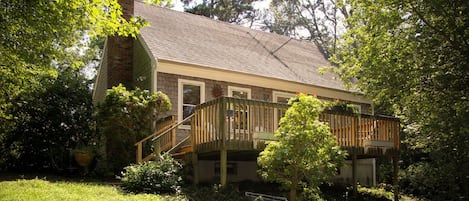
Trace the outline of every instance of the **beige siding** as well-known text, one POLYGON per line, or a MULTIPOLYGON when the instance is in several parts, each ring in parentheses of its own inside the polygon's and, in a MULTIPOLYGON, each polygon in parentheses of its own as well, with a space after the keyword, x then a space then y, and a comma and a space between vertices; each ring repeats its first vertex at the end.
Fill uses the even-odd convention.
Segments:
POLYGON ((239 87, 250 88, 252 95, 252 99, 268 101, 272 101, 272 89, 258 87, 246 85, 241 85, 228 82, 218 81, 186 76, 164 73, 158 73, 157 82, 158 80, 157 86, 158 86, 157 90, 163 92, 168 95, 170 99, 172 104, 172 110, 168 113, 172 114, 177 115, 178 103, 178 79, 183 79, 204 82, 205 84, 205 101, 209 101, 215 99, 213 91, 216 85, 220 85, 223 91, 223 96, 227 96, 228 86, 235 86, 239 87))
POLYGON ((145 49, 143 44, 142 44, 141 40, 135 40, 134 44, 133 69, 133 78, 135 86, 139 88, 144 89, 151 90, 152 82, 152 62, 151 58, 145 49))
MULTIPOLYGON (((213 91, 216 85, 220 86, 223 92, 222 95, 227 97, 228 93, 228 86, 233 86, 247 88, 251 89, 251 98, 257 100, 272 101, 273 89, 266 87, 265 88, 254 86, 237 84, 229 82, 223 81, 218 81, 194 77, 179 75, 158 72, 157 77, 157 90, 163 92, 168 95, 171 101, 172 105, 171 109, 167 115, 178 115, 178 79, 182 79, 203 82, 205 83, 205 101, 209 101, 215 99, 213 91)), ((189 135, 189 130, 178 129, 177 134, 178 141, 189 135)), ((370 107, 369 104, 359 103, 348 101, 352 103, 361 105, 363 113, 370 107)), ((329 100, 334 100, 333 98, 325 97, 319 97, 320 99, 329 100)), ((297 92, 291 91, 282 91, 289 93, 295 93, 297 92)))
POLYGON ((107 63, 108 53, 106 47, 107 39, 104 45, 104 48, 101 62, 98 69, 97 76, 94 88, 93 95, 93 104, 97 106, 97 103, 102 101, 104 100, 107 88, 108 77, 107 76, 107 71, 108 61, 107 63))
MULTIPOLYGON (((256 100, 273 101, 272 99, 273 89, 267 87, 263 88, 255 86, 237 84, 229 82, 211 80, 193 77, 171 74, 158 72, 158 77, 157 90, 163 92, 168 95, 170 99, 172 104, 172 110, 168 113, 172 114, 177 115, 178 103, 178 79, 183 79, 204 82, 205 84, 205 101, 209 101, 215 99, 213 91, 216 85, 220 85, 223 91, 223 96, 227 96, 228 86, 233 86, 247 88, 251 89, 251 97, 256 100)), ((352 100, 347 102, 357 104, 362 107, 362 111, 366 112, 370 106, 369 104, 353 102, 352 100)), ((320 99, 329 100, 335 100, 332 98, 319 96, 320 99)), ((288 93, 297 93, 294 91, 281 91, 288 93)))
POLYGON ((343 101, 347 101, 360 103, 371 104, 371 101, 367 99, 363 96, 349 91, 339 90, 305 84, 293 81, 282 80, 262 75, 256 75, 212 68, 201 66, 161 60, 159 60, 158 68, 158 72, 181 75, 184 76, 195 77, 223 82, 236 83, 240 85, 254 86, 262 88, 266 88, 275 89, 276 91, 301 92, 311 94, 315 94, 320 97, 327 97, 333 99, 338 99, 343 101))

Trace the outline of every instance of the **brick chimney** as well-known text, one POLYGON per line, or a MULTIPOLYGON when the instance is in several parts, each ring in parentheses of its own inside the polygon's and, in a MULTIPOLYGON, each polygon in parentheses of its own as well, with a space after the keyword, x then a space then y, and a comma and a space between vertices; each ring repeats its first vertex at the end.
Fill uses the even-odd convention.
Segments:
MULTIPOLYGON (((132 66, 133 56, 133 45, 134 39, 131 37, 113 36, 109 36, 107 42, 106 48, 108 52, 107 57, 108 64, 107 69, 108 69, 107 74, 108 79, 107 83, 107 87, 111 88, 121 83, 125 86, 130 89, 134 87, 133 78, 133 70, 132 66)), ((121 6, 123 11, 123 16, 127 21, 134 13, 134 0, 118 0, 118 2, 121 6)))

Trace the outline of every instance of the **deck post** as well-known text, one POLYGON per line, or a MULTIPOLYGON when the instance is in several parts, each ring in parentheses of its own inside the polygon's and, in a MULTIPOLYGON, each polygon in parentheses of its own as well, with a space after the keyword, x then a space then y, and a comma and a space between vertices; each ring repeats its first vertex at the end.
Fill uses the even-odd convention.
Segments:
POLYGON ((199 177, 198 152, 197 147, 196 126, 197 128, 196 122, 196 118, 198 118, 198 111, 195 111, 194 117, 191 120, 191 134, 190 138, 192 146, 192 155, 193 175, 193 184, 196 185, 199 183, 199 177))
POLYGON ((142 143, 138 143, 137 145, 136 158, 136 162, 138 163, 142 163, 142 143))
POLYGON ((398 201, 399 199, 399 190, 398 177, 399 163, 399 156, 394 156, 392 157, 393 165, 393 185, 394 197, 394 201, 398 201))
MULTIPOLYGON (((171 134, 171 147, 174 147, 177 143, 176 129, 172 129, 171 134)), ((172 114, 171 119, 172 124, 177 123, 176 117, 177 116, 173 115, 172 114)))
POLYGON ((226 149, 222 149, 220 152, 220 182, 221 186, 226 186, 227 178, 227 151, 226 149))
POLYGON ((357 190, 358 192, 357 187, 357 156, 355 152, 352 156, 352 174, 353 190, 353 195, 356 196, 357 194, 357 190))
POLYGON ((220 132, 222 143, 221 142, 220 153, 220 182, 221 186, 225 186, 227 181, 227 159, 226 140, 227 140, 226 135, 226 131, 225 124, 226 120, 227 100, 226 98, 223 98, 221 103, 220 114, 220 132))

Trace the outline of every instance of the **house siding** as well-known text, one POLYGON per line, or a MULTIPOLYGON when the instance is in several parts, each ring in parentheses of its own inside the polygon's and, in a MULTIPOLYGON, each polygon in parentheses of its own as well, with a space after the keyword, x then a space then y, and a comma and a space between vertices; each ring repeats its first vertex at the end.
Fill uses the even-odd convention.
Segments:
MULTIPOLYGON (((166 94, 170 98, 172 105, 171 111, 168 111, 167 115, 178 115, 178 79, 182 79, 203 82, 205 83, 205 101, 209 101, 218 98, 213 94, 213 89, 218 85, 222 88, 222 96, 228 96, 228 86, 233 86, 246 88, 250 88, 252 95, 252 99, 271 101, 272 93, 272 89, 263 88, 243 85, 227 82, 211 80, 194 77, 178 75, 158 72, 157 75, 157 90, 162 92, 166 94)), ((189 130, 185 129, 178 129, 177 134, 177 141, 181 140, 189 135, 189 130)))
POLYGON ((152 82, 151 72, 152 68, 151 59, 148 53, 145 49, 141 41, 139 40, 135 40, 134 43, 133 47, 134 52, 133 63, 133 78, 135 86, 141 89, 151 90, 152 82))
MULTIPOLYGON (((218 84, 222 90, 222 96, 228 96, 228 86, 233 86, 238 87, 247 88, 251 89, 251 98, 257 100, 272 101, 273 91, 280 91, 278 90, 269 88, 265 88, 228 82, 222 81, 218 81, 200 78, 166 73, 158 72, 157 75, 157 90, 165 93, 169 97, 172 104, 172 107, 170 111, 168 111, 167 115, 178 115, 178 79, 182 79, 203 82, 205 83, 205 101, 209 101, 217 98, 213 90, 218 84)), ((186 137, 190 134, 190 131, 186 129, 178 129, 177 134, 177 141, 179 141, 186 137)), ((362 112, 366 113, 371 107, 367 104, 351 102, 347 102, 350 103, 356 104, 361 106, 362 112)), ((333 99, 326 97, 317 97, 324 100, 328 100, 332 101, 333 99)), ((297 93, 295 92, 281 91, 279 92, 292 93, 297 93)))
MULTIPOLYGON (((238 87, 247 88, 251 89, 251 98, 257 100, 269 101, 273 101, 272 99, 273 91, 289 93, 295 94, 296 92, 278 90, 277 89, 265 88, 228 82, 211 80, 200 78, 180 75, 158 72, 157 77, 157 90, 163 92, 168 95, 172 103, 172 107, 168 114, 177 115, 178 105, 178 79, 183 79, 197 81, 205 83, 205 101, 209 101, 216 98, 213 93, 213 90, 217 84, 221 87, 223 96, 228 96, 228 86, 233 86, 238 87)), ((371 113, 371 105, 363 103, 351 102, 350 100, 345 102, 355 104, 361 106, 363 113, 371 113)), ((326 97, 318 96, 318 98, 323 100, 334 101, 334 99, 326 97)))
POLYGON ((108 54, 106 40, 104 47, 102 58, 97 75, 93 93, 93 104, 96 105, 105 99, 106 91, 108 89, 107 85, 108 75, 108 54))
POLYGON ((218 84, 222 90, 222 96, 228 96, 228 86, 242 87, 251 89, 251 94, 252 99, 268 101, 272 101, 272 89, 256 87, 255 86, 243 85, 227 82, 210 80, 201 78, 178 75, 158 72, 157 79, 157 90, 163 92, 168 95, 172 103, 172 107, 168 114, 177 114, 178 106, 178 79, 182 79, 203 82, 205 83, 205 101, 209 101, 218 98, 213 94, 213 90, 218 84))

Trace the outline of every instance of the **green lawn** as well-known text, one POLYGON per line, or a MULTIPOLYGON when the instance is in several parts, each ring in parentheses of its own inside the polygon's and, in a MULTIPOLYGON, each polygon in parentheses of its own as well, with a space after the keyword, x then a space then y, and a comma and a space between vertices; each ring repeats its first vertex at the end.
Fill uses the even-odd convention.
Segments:
POLYGON ((84 183, 60 182, 51 182, 38 179, 26 180, 11 181, 4 181, 0 182, 0 201, 8 200, 23 201, 42 200, 53 201, 76 200, 98 201, 103 200, 118 200, 133 201, 131 200, 140 201, 164 201, 168 200, 177 201, 187 200, 183 197, 171 196, 163 196, 147 194, 137 194, 139 195, 128 194, 121 192, 118 187, 110 185, 104 185, 84 183))
MULTIPOLYGON (((230 188, 218 190, 211 187, 205 187, 189 188, 185 190, 182 196, 165 196, 149 194, 139 194, 135 195, 122 192, 118 187, 108 183, 104 184, 99 184, 80 181, 68 181, 54 180, 48 181, 40 179, 19 179, 15 181, 0 181, 0 201, 34 201, 39 200, 56 201, 79 200, 99 201, 104 200, 147 201, 187 201, 187 197, 191 197, 191 200, 216 201, 222 200, 226 201, 243 200, 243 197, 239 195, 238 190, 230 188)), ((377 189, 359 188, 359 197, 349 200, 374 200, 384 200, 389 201, 392 197, 392 193, 386 192, 382 189, 377 189)), ((330 200, 344 200, 342 191, 329 191, 325 192, 330 200)), ((403 196, 400 200, 407 201, 416 201, 421 199, 411 198, 407 196, 403 196)), ((254 188, 253 191, 257 192, 254 188)))

